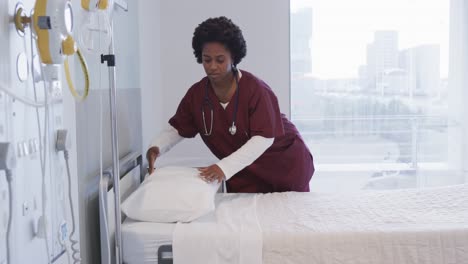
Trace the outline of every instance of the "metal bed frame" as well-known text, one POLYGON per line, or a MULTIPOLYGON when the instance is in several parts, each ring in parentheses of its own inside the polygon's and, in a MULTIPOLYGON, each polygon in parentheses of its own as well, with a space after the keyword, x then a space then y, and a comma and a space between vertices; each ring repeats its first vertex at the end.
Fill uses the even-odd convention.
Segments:
MULTIPOLYGON (((115 246, 115 236, 121 236, 121 226, 115 224, 115 202, 113 181, 114 177, 112 172, 114 168, 109 168, 103 171, 103 176, 99 184, 99 210, 101 257, 101 263, 116 263, 116 255, 113 249, 118 250, 115 246)), ((146 172, 143 167, 143 159, 141 154, 135 153, 131 153, 119 160, 119 164, 120 175, 119 179, 120 197, 123 200, 129 196, 140 184, 144 179, 146 172)), ((172 245, 163 245, 158 248, 158 264, 173 264, 172 245)), ((125 216, 121 213, 121 221, 125 221, 125 216)))

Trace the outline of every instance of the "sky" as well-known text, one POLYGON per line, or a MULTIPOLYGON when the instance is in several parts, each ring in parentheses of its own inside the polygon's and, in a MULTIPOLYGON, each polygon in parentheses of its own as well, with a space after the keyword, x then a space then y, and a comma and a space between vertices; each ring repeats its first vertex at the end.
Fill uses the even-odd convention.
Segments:
POLYGON ((312 25, 313 29, 311 42, 312 52, 312 76, 323 79, 334 78, 357 78, 359 65, 364 65, 366 60, 366 45, 373 42, 374 32, 378 30, 393 30, 398 31, 399 45, 400 50, 423 44, 440 44, 441 78, 447 77, 448 70, 449 0, 291 0, 291 12, 296 12, 299 8, 308 7, 312 8, 313 18, 312 25))

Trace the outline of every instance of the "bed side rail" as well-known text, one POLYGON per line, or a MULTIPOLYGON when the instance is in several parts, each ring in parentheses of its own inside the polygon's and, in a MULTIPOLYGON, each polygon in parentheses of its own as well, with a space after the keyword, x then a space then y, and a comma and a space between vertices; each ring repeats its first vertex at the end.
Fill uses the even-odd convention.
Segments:
MULTIPOLYGON (((116 232, 121 233, 121 230, 116 230, 115 223, 115 210, 113 184, 113 180, 112 167, 103 170, 103 176, 99 183, 99 212, 101 256, 101 263, 115 263, 115 236, 116 232)), ((131 153, 119 160, 120 176, 120 191, 121 201, 125 200, 140 184, 142 181, 144 176, 144 172, 142 164, 142 155, 137 153, 131 153)), ((125 218, 122 214, 122 222, 125 218)))

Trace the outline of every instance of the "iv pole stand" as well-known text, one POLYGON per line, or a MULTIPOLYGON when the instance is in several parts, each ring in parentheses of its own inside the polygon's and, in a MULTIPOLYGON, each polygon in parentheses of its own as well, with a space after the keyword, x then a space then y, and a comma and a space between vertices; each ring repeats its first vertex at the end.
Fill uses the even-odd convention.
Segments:
MULTIPOLYGON (((116 86, 116 77, 115 60, 113 38, 112 34, 108 55, 101 55, 101 64, 107 61, 107 65, 109 70, 109 85, 110 107, 111 129, 112 158, 113 164, 112 169, 113 173, 113 182, 115 214, 115 225, 116 229, 115 234, 115 263, 121 264, 122 255, 121 246, 121 227, 120 198, 120 185, 119 181, 120 177, 119 152, 118 138, 117 123, 117 114, 116 99, 117 95, 116 86)), ((111 21, 111 32, 113 29, 111 21)))
MULTIPOLYGON (((120 206, 121 202, 120 197, 120 175, 119 152, 117 122, 117 114, 116 99, 117 95, 116 86, 116 77, 115 60, 113 34, 113 22, 111 19, 110 23, 111 39, 109 47, 109 55, 101 55, 101 63, 107 62, 107 65, 109 69, 109 85, 110 107, 111 129, 112 157, 113 163, 113 182, 115 214, 115 263, 122 264, 122 255, 121 224, 121 211, 120 206)), ((117 6, 121 7, 124 11, 128 11, 125 0, 116 2, 117 6)))

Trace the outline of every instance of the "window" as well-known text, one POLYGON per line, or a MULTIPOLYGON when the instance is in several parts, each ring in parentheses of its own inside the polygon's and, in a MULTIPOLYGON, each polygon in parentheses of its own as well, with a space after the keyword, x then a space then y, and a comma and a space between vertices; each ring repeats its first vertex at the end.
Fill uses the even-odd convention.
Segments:
POLYGON ((463 183, 465 179, 459 165, 454 164, 451 160, 459 160, 462 152, 456 145, 462 145, 461 125, 450 118, 449 96, 457 91, 448 90, 450 6, 450 1, 394 0, 381 1, 365 0, 291 0, 291 108, 292 118, 314 156, 317 170, 311 182, 311 190, 341 191, 346 190, 412 188, 463 183))

